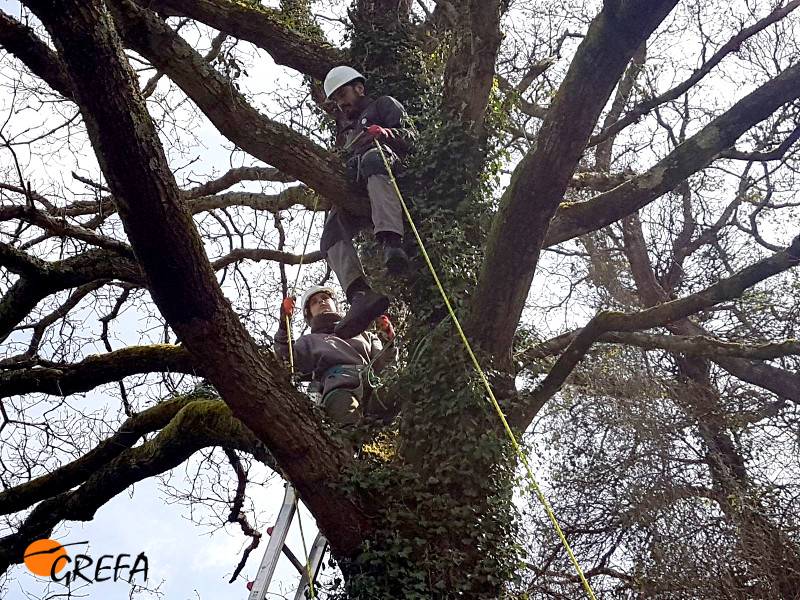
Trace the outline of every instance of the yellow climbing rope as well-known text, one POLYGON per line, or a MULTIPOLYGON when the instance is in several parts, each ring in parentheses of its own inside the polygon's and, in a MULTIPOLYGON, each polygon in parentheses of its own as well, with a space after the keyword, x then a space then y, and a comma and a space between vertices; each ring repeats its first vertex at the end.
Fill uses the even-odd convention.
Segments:
MULTIPOLYGON (((289 296, 294 297, 296 293, 296 289, 305 256, 307 247, 313 227, 314 220, 318 203, 319 196, 315 193, 314 205, 312 211, 312 217, 302 251, 295 279, 289 296)), ((295 375, 293 357, 293 343, 291 325, 291 318, 287 313, 286 318, 288 343, 290 370, 292 381, 295 379, 295 375)))
POLYGON ((418 232, 392 172, 379 141, 375 140, 375 144, 382 158, 384 164, 421 251, 423 256, 462 340, 497 413, 501 420, 514 449, 524 465, 528 476, 575 568, 588 594, 592 600, 596 600, 594 593, 568 543, 548 503, 533 474, 526 456, 520 447, 490 386, 486 377, 475 356, 445 292, 418 232))
MULTIPOLYGON (((294 503, 298 518, 298 523, 302 542, 311 598, 314 599, 315 595, 312 572, 309 557, 305 540, 297 497, 297 493, 295 490, 294 499, 294 503)), ((306 252, 311 233, 316 212, 318 200, 318 196, 315 193, 315 198, 311 221, 300 258, 297 272, 290 296, 295 297, 296 289, 306 252)), ((294 383, 295 378, 295 374, 293 358, 293 344, 291 324, 291 318, 287 313, 286 318, 289 357, 291 377, 294 383)))
POLYGON ((297 514, 300 533, 306 564, 310 594, 311 598, 315 599, 315 592, 313 580, 313 576, 306 544, 302 524, 300 510, 297 499, 297 494, 295 491, 294 497, 295 509, 297 514))

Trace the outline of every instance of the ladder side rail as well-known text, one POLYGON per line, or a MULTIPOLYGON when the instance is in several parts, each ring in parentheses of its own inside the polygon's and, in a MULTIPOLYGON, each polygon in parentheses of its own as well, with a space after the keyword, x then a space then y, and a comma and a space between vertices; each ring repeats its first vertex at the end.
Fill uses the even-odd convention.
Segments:
MULTIPOLYGON (((327 546, 327 539, 319 532, 312 546, 309 558, 309 562, 315 583, 317 578, 327 546)), ((295 600, 303 600, 305 597, 305 591, 308 587, 308 573, 304 570, 295 596, 295 600)))
POLYGON ((287 483, 283 503, 268 543, 250 594, 247 600, 264 600, 277 565, 278 559, 284 546, 291 522, 296 509, 294 488, 287 483))

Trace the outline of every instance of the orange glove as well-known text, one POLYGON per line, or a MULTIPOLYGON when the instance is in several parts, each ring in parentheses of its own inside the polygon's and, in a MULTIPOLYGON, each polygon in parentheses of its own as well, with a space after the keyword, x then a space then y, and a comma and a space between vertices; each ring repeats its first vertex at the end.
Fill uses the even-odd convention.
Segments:
POLYGON ((295 307, 296 297, 286 297, 282 302, 280 310, 280 319, 282 324, 285 323, 286 317, 291 318, 295 307))
POLYGON ((382 315, 376 319, 376 324, 381 333, 385 334, 386 340, 392 340, 395 336, 395 332, 392 324, 387 315, 382 315))

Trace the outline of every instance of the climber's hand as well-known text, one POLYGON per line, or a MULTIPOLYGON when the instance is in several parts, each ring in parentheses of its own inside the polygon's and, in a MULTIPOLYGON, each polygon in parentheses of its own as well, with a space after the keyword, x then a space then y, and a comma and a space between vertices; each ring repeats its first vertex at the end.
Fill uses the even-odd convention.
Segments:
POLYGON ((376 319, 376 324, 380 332, 380 336, 387 341, 392 340, 395 336, 395 332, 392 324, 387 315, 382 315, 376 319))
POLYGON ((392 130, 387 128, 382 127, 377 125, 371 125, 366 131, 366 137, 370 142, 376 140, 381 141, 389 138, 393 138, 394 134, 392 130))
POLYGON ((284 325, 288 316, 290 320, 291 318, 295 307, 296 297, 287 297, 282 301, 280 309, 280 320, 282 325, 284 325))

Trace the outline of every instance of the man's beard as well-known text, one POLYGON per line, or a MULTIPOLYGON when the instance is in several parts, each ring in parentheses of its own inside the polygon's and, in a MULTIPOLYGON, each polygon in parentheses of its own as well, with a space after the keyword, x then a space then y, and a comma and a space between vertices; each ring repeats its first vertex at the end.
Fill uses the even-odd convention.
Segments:
POLYGON ((311 328, 311 333, 333 333, 336 323, 341 320, 342 316, 337 313, 331 312, 325 312, 311 318, 310 324, 311 328))

